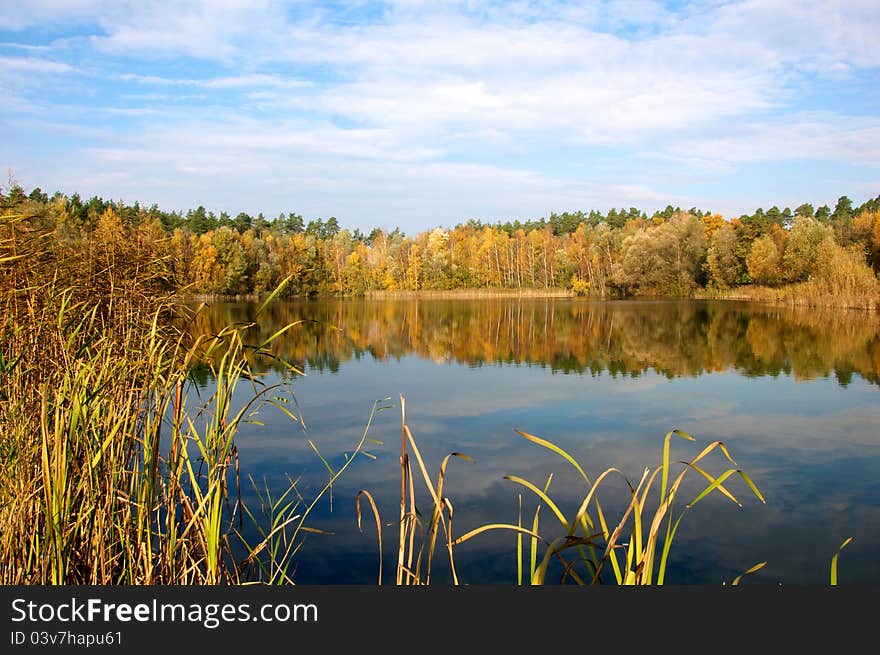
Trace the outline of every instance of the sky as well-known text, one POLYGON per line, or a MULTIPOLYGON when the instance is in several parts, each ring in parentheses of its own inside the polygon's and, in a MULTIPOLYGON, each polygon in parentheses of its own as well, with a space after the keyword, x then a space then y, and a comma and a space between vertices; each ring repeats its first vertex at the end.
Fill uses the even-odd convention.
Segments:
POLYGON ((875 0, 617 1, 450 1, 332 2, 253 0, 178 1, 168 0, 0 0, 0 184, 94 196, 181 212, 201 205, 214 212, 297 213, 307 219, 335 217, 346 228, 399 227, 408 234, 476 219, 487 222, 548 218, 551 212, 636 207, 650 214, 669 205, 715 211, 729 217, 772 206, 833 205, 845 194, 857 205, 880 194, 880 3, 875 0))

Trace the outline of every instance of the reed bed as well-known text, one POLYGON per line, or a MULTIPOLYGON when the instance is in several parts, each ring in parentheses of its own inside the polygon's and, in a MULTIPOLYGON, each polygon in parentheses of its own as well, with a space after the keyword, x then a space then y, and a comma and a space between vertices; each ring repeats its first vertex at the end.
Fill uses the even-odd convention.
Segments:
MULTIPOLYGON (((635 486, 616 468, 606 469, 593 482, 578 462, 568 453, 551 442, 524 432, 518 432, 525 440, 554 452, 575 468, 588 488, 579 509, 568 517, 547 493, 552 477, 541 487, 515 475, 504 476, 534 494, 540 500, 529 526, 524 525, 521 510, 516 524, 495 523, 485 524, 459 536, 453 533, 454 508, 444 484, 450 458, 471 459, 465 454, 453 452, 444 457, 435 478, 430 475, 406 420, 406 399, 401 395, 400 500, 395 585, 429 585, 438 542, 441 537, 453 585, 461 583, 455 565, 456 547, 489 530, 505 530, 516 534, 517 580, 522 585, 525 572, 531 585, 544 585, 551 560, 561 562, 563 573, 560 582, 572 581, 578 584, 603 583, 603 569, 607 566, 613 570, 613 581, 620 585, 663 584, 672 541, 685 512, 715 490, 741 507, 724 483, 735 473, 761 502, 765 500, 750 477, 739 468, 729 468, 718 475, 711 474, 698 464, 714 452, 720 452, 729 464, 736 465, 726 446, 720 440, 710 443, 692 459, 682 463, 682 470, 673 475, 669 443, 674 435, 690 441, 695 439, 681 430, 672 430, 664 439, 660 466, 645 470, 635 486), (598 497, 599 487, 611 476, 619 477, 625 484, 630 500, 621 518, 614 524, 609 523, 598 497), (707 483, 703 490, 675 516, 674 504, 685 476, 688 472, 703 477, 707 483), (419 477, 429 495, 430 513, 423 513, 417 508, 415 479, 419 477), (542 529, 539 517, 542 506, 548 508, 554 518, 549 529, 542 529), (649 511, 649 496, 658 480, 660 489, 653 512, 649 511), (525 558, 523 542, 527 537, 530 545, 528 563, 525 558)), ((376 524, 379 553, 379 585, 382 581, 382 520, 374 499, 366 489, 357 494, 357 518, 361 526, 361 496, 368 499, 376 524)))
MULTIPOLYGON (((0 218, 0 286, 2 290, 0 334, 0 584, 237 584, 251 582, 291 582, 290 563, 306 530, 309 511, 364 448, 366 432, 346 462, 336 470, 328 464, 328 483, 308 501, 294 484, 274 500, 266 492, 259 498, 271 506, 269 529, 264 530, 264 506, 251 510, 242 506, 236 432, 260 404, 274 404, 293 421, 300 421, 283 389, 263 383, 248 363, 259 357, 277 359, 271 345, 295 325, 291 324, 255 345, 245 339, 250 324, 232 325, 192 342, 184 326, 192 318, 167 290, 167 269, 148 235, 133 233, 96 247, 75 233, 62 235, 36 217, 6 212, 0 218), (194 404, 190 374, 194 363, 209 367, 216 382, 212 395, 194 404), (253 523, 261 539, 246 541, 244 518, 253 523), (247 401, 236 401, 236 388, 248 384, 247 401)), ((281 289, 277 288, 260 307, 261 312, 281 289)))
POLYGON ((828 256, 832 260, 826 267, 825 273, 806 281, 775 287, 756 285, 748 285, 727 289, 708 289, 697 293, 698 298, 713 298, 729 300, 742 300, 807 307, 863 310, 870 313, 880 311, 880 284, 872 270, 855 257, 844 252, 835 252, 828 256))
POLYGON ((836 285, 825 280, 813 280, 780 287, 770 287, 754 285, 748 285, 731 289, 706 291, 696 294, 698 298, 737 300, 806 307, 862 310, 873 313, 880 310, 880 283, 869 282, 863 286, 856 286, 849 284, 836 285))
MULTIPOLYGON (((510 531, 515 537, 517 584, 544 585, 555 581, 548 577, 553 563, 560 572, 558 584, 664 585, 674 539, 684 517, 698 504, 712 494, 720 495, 738 507, 744 506, 732 492, 731 481, 739 479, 744 493, 762 503, 766 502, 756 483, 739 467, 722 441, 711 441, 688 459, 673 461, 671 454, 673 438, 695 443, 696 438, 676 428, 663 437, 659 465, 645 468, 635 484, 616 468, 608 468, 592 479, 572 455, 552 442, 521 431, 516 432, 528 442, 556 454, 576 471, 586 489, 576 512, 566 514, 549 493, 552 473, 541 486, 513 474, 504 477, 533 495, 539 501, 529 521, 523 515, 521 493, 517 524, 487 523, 456 537, 453 528, 454 508, 445 483, 447 467, 452 458, 473 461, 464 453, 452 452, 444 457, 433 479, 406 421, 406 401, 401 395, 400 505, 397 520, 398 534, 395 585, 429 585, 438 548, 442 548, 453 586, 462 584, 455 566, 456 547, 490 530, 510 531), (622 483, 623 496, 627 499, 623 512, 612 522, 599 497, 613 480, 622 483), (416 499, 416 479, 420 480, 428 494, 429 512, 420 511, 416 499), (687 476, 701 480, 700 491, 682 503, 687 476), (705 464, 713 458, 722 464, 721 472, 711 473, 705 464), (551 514, 549 520, 541 519, 542 508, 551 514)), ((362 526, 362 497, 368 499, 378 538, 378 585, 383 583, 382 519, 374 497, 366 490, 359 490, 356 501, 358 527, 362 526)), ((849 536, 830 559, 830 585, 837 585, 838 554, 853 540, 849 536)), ((729 582, 733 586, 766 566, 767 561, 756 563, 729 582)), ((608 492, 620 495, 621 487, 608 492)))

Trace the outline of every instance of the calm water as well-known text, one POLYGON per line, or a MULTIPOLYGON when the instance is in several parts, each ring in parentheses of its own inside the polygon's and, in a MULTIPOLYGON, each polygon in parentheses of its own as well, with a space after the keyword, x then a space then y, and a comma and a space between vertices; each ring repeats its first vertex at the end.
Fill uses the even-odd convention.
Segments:
MULTIPOLYGON (((355 497, 360 488, 372 492, 380 507, 386 553, 384 582, 393 583, 399 504, 400 394, 405 395, 408 422, 433 477, 444 455, 457 450, 475 459, 450 461, 445 490, 455 509, 455 535, 489 522, 516 523, 520 493, 529 518, 535 505, 532 493, 502 477, 515 474, 540 486, 553 474, 550 494, 567 514, 576 511, 585 490, 567 462, 515 434, 516 428, 549 439, 571 452, 592 478, 614 465, 636 484, 644 468, 658 465, 664 434, 677 427, 697 437, 697 443, 673 441, 673 459, 691 459, 708 441, 724 440, 740 467, 750 474, 768 501, 763 506, 737 478, 728 487, 744 503, 741 509, 716 494, 687 512, 673 545, 667 583, 720 585, 762 560, 769 563, 746 583, 827 584, 830 559, 845 537, 855 537, 840 559, 840 583, 880 583, 880 323, 875 316, 716 302, 591 302, 575 299, 398 301, 360 300, 274 303, 251 331, 254 339, 268 336, 290 321, 303 321, 283 338, 276 352, 304 372, 302 376, 257 364, 294 399, 305 421, 305 429, 268 405, 258 412, 262 426, 246 425, 239 439, 242 475, 280 492, 287 477, 301 477, 301 490, 307 498, 322 481, 322 465, 306 442, 310 437, 328 460, 338 467, 360 438, 375 401, 389 397, 368 434, 384 443, 368 447, 376 459, 359 458, 335 487, 309 523, 333 535, 310 535, 299 556, 295 579, 300 584, 375 583, 378 562, 375 526, 368 513, 363 534, 356 526, 355 497)), ((515 537, 506 531, 482 534, 456 550, 456 567, 463 583, 516 583, 515 537)), ((194 330, 211 332, 230 322, 253 320, 255 305, 216 302, 199 314, 194 330)), ((625 499, 621 481, 612 480, 601 497, 611 517, 625 499)), ((545 506, 540 531, 552 539, 561 533, 545 506)), ((448 565, 441 552, 432 571, 434 581, 448 581, 448 565)), ((716 475, 727 468, 719 456, 705 462, 716 475)), ((701 489, 694 478, 681 500, 688 501, 701 489)), ((427 494, 420 492, 422 514, 431 512, 427 494)), ((211 388, 210 376, 199 371, 199 386, 211 388)))

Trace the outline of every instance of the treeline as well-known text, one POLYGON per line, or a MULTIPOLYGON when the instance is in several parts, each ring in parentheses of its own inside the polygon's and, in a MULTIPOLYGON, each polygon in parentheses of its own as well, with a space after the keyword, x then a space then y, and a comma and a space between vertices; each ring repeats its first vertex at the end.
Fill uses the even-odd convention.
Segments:
POLYGON ((194 293, 228 295, 264 293, 290 277, 286 292, 291 295, 360 295, 373 291, 473 288, 568 288, 581 295, 608 297, 643 295, 686 297, 703 288, 728 289, 747 284, 776 285, 810 282, 856 295, 875 293, 880 262, 880 195, 856 208, 847 196, 840 197, 834 208, 802 204, 794 210, 776 207, 729 219, 713 212, 668 206, 650 216, 636 208, 596 212, 566 212, 535 220, 486 223, 473 219, 449 229, 439 227, 414 235, 378 227, 367 233, 342 228, 335 217, 308 220, 293 211, 270 219, 261 214, 214 215, 202 206, 186 212, 170 212, 93 197, 85 202, 77 194, 48 196, 38 187, 28 194, 19 184, 11 184, 0 192, 2 210, 25 214, 53 229, 60 242, 90 241, 95 246, 123 239, 145 240, 165 264, 168 285, 194 293))

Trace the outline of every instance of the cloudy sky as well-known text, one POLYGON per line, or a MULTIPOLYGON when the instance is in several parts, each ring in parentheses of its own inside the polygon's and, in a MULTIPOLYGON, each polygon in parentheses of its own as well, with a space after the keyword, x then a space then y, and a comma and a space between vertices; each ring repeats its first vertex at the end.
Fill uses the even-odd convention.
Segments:
POLYGON ((452 1, 332 2, 253 0, 180 1, 166 0, 0 0, 0 163, 23 187, 154 204, 171 211, 196 207, 268 215, 294 211, 308 218, 336 216, 344 228, 399 227, 408 233, 476 218, 487 221, 546 217, 552 212, 636 206, 650 213, 669 204, 713 210, 730 216, 773 205, 830 204, 846 194, 857 204, 880 193, 880 4, 876 0, 616 1, 452 1))

